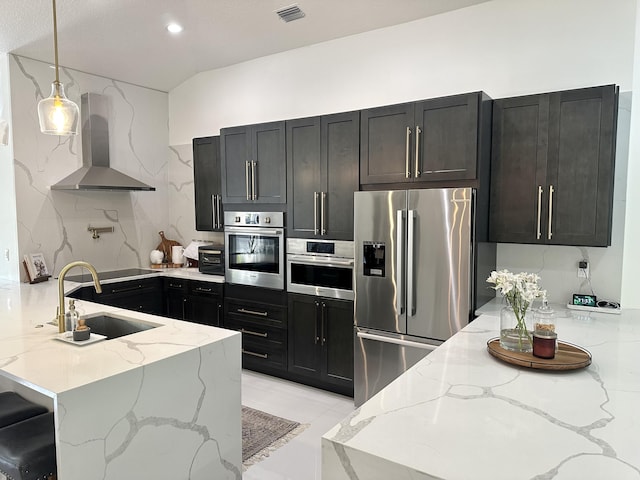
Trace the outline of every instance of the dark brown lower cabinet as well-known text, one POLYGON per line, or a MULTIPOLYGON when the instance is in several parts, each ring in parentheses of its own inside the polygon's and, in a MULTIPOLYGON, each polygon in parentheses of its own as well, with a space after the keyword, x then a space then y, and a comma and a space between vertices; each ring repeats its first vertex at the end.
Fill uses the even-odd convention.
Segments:
POLYGON ((289 373, 299 381, 347 395, 353 396, 353 302, 298 294, 288 294, 289 345, 288 352, 289 373))

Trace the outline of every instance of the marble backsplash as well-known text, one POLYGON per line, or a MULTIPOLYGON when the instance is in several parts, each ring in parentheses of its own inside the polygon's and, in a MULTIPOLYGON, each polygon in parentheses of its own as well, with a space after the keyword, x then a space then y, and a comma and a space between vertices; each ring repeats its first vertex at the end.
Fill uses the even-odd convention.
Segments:
MULTIPOLYGON (((98 270, 105 270, 149 265, 149 253, 160 241, 159 230, 169 231, 169 192, 168 105, 166 93, 64 68, 59 72, 68 97, 79 105, 81 93, 94 92, 107 96, 109 107, 110 161, 112 167, 156 188, 154 192, 51 191, 49 187, 82 166, 81 135, 66 137, 44 135, 38 130, 37 101, 49 94, 54 73, 47 63, 10 55, 9 67, 10 71, 14 168, 16 199, 18 250, 17 261, 26 253, 43 252, 50 273, 55 274, 67 263, 74 260, 85 260, 95 265, 98 270), (90 227, 114 227, 114 233, 103 233, 98 240, 86 229, 90 227)), ((21 279, 25 279, 24 271, 20 268, 21 279)))

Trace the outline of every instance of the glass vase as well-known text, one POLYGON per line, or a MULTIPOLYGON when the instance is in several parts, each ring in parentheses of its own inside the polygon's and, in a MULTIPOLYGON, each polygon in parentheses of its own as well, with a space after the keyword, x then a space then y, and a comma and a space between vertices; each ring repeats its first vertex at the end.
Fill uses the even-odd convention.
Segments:
POLYGON ((527 353, 532 351, 532 321, 530 312, 528 310, 524 316, 516 314, 512 307, 506 306, 500 311, 500 346, 505 349, 510 351, 527 353))

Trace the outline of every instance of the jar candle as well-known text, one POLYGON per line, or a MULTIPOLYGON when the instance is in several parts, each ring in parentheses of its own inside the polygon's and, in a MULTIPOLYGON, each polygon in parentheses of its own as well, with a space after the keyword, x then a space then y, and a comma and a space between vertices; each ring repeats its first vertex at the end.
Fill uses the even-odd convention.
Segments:
POLYGON ((546 330, 536 330, 533 334, 533 355, 540 358, 551 359, 555 358, 557 334, 555 332, 546 330))

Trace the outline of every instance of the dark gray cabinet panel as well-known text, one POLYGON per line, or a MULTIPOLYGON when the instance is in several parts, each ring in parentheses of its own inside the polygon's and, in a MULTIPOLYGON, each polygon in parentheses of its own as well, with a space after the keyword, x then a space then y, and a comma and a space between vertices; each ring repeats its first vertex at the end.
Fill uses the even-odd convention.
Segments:
POLYGON ((217 135, 212 137, 193 138, 193 160, 194 178, 196 231, 219 231, 223 229, 221 177, 220 146, 220 139, 217 135))
POLYGON ((497 242, 560 244, 566 245, 605 246, 610 245, 617 107, 617 86, 606 86, 497 100, 494 106, 490 229, 490 240, 497 242))
POLYGON ((222 189, 223 202, 240 204, 253 203, 268 203, 277 204, 286 203, 286 168, 285 145, 285 125, 283 121, 271 123, 221 129, 221 151, 223 176, 222 189))
POLYGON ((298 294, 288 294, 289 314, 289 372, 300 378, 308 378, 317 385, 349 395, 353 395, 353 302, 298 294))
POLYGON ((485 150, 483 146, 484 119, 491 118, 484 113, 491 110, 490 100, 482 91, 465 94, 363 110, 361 114, 361 149, 360 180, 363 185, 374 184, 423 183, 425 187, 431 182, 475 180, 479 177, 478 168, 479 158, 485 150))
POLYGON ((359 112, 349 112, 306 119, 300 119, 287 122, 288 213, 288 229, 291 236, 306 238, 324 238, 351 240, 353 235, 353 193, 359 189, 359 112))

